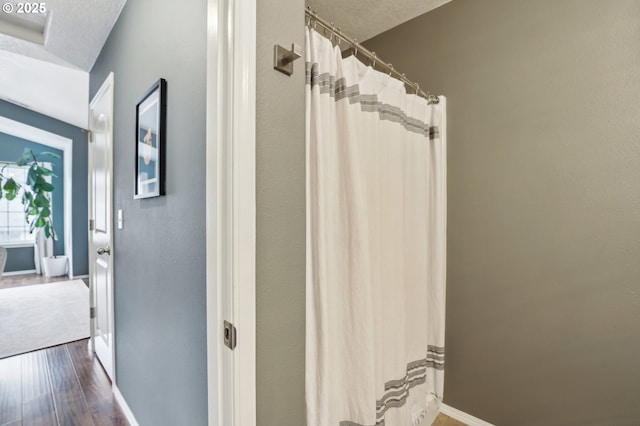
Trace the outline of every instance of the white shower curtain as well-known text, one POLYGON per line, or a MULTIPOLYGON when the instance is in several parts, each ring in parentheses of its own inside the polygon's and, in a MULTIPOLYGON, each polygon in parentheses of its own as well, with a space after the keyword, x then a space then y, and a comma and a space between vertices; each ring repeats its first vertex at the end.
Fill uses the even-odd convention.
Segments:
POLYGON ((403 426, 428 424, 437 414, 443 393, 446 248, 446 187, 445 100, 442 96, 438 105, 428 105, 425 99, 406 93, 402 82, 366 66, 353 57, 342 59, 339 49, 313 29, 307 29, 306 53, 307 69, 306 128, 307 160, 307 273, 306 376, 307 426, 403 426))

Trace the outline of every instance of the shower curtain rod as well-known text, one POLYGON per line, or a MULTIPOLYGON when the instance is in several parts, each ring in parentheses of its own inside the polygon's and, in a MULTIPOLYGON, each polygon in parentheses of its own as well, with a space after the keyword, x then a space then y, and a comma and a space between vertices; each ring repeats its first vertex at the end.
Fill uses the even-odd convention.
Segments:
POLYGON ((357 58, 359 52, 372 61, 372 68, 378 65, 388 71, 390 75, 393 74, 400 80, 415 90, 415 94, 427 99, 429 104, 439 104, 439 98, 430 92, 420 89, 419 84, 411 81, 404 74, 394 69, 393 65, 380 60, 375 53, 367 49, 355 40, 343 34, 340 28, 338 28, 332 23, 330 23, 318 16, 317 12, 307 7, 305 13, 308 20, 307 25, 311 26, 313 20, 315 30, 317 23, 331 32, 331 42, 334 35, 339 39, 338 42, 342 40, 351 45, 354 50, 354 54, 357 58))

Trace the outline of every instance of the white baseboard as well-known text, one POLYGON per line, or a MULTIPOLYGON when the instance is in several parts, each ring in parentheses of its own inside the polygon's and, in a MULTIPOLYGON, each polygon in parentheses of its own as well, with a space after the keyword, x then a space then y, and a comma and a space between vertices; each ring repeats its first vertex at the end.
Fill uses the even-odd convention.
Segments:
POLYGON ((32 270, 17 271, 9 272, 4 272, 3 271, 2 276, 14 276, 31 274, 35 274, 36 272, 36 270, 34 269, 32 270))
POLYGON ((80 279, 89 278, 89 276, 88 274, 82 275, 75 275, 69 274, 69 278, 72 279, 80 279))
POLYGON ((121 393, 116 385, 114 383, 112 390, 117 401, 125 416, 131 426, 140 426, 136 419, 121 393))
POLYGON ((464 423, 470 426, 493 426, 492 424, 466 413, 447 405, 442 403, 440 407, 440 412, 454 419, 464 423))

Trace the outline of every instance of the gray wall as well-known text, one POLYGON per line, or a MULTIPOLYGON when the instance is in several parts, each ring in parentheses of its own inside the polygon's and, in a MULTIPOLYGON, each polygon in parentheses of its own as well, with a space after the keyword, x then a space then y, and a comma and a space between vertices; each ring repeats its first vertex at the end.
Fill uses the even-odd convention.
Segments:
MULTIPOLYGON (((61 158, 47 157, 39 157, 37 158, 51 163, 55 176, 51 177, 54 188, 52 199, 54 223, 54 229, 58 236, 56 244, 56 254, 63 254, 65 250, 64 241, 64 156, 62 151, 33 142, 0 132, 0 161, 14 163, 22 156, 25 148, 29 148, 37 155, 42 152, 52 152, 61 158)), ((5 272, 11 272, 31 270, 35 269, 34 252, 33 247, 7 248, 7 263, 5 267, 5 272)), ((82 206, 73 205, 72 209, 76 207, 79 214, 86 214, 86 204, 82 206)), ((85 252, 82 257, 87 257, 85 252)))
POLYGON ((114 210, 124 209, 124 229, 114 231, 115 308, 117 385, 141 425, 205 425, 207 421, 207 400, 205 250, 205 146, 206 32, 207 1, 160 2, 149 0, 128 1, 91 73, 90 84, 92 97, 112 70, 115 74, 114 159, 114 210), (135 106, 142 96, 160 77, 167 79, 168 89, 166 171, 166 196, 141 200, 133 200, 135 132, 135 106))
POLYGON ((640 49, 640 3, 636 0, 601 1, 597 0, 456 0, 373 39, 368 46, 422 85, 448 97, 448 210, 447 365, 444 402, 497 425, 640 425, 640 338, 640 49))
POLYGON ((273 1, 259 0, 257 4, 257 191, 257 283, 257 417, 259 426, 299 426, 305 424, 304 381, 305 299, 305 166, 304 113, 304 60, 296 61, 294 75, 290 77, 273 70, 273 44, 288 46, 295 42, 304 47, 304 2, 300 0, 273 1))
MULTIPOLYGON (((5 101, 0 100, 0 116, 71 139, 73 160, 72 181, 73 193, 72 198, 72 233, 73 253, 74 257, 73 274, 77 276, 88 274, 88 188, 87 184, 88 166, 87 148, 88 143, 86 131, 74 126, 5 101)), ((50 151, 57 151, 47 147, 7 135, 0 135, 0 160, 6 161, 10 159, 14 161, 21 155, 25 147, 31 147, 35 152, 50 151)), ((56 246, 57 253, 63 253, 64 249, 63 206, 62 195, 60 201, 54 204, 55 227, 59 237, 56 246)), ((9 254, 20 258, 19 263, 11 266, 21 268, 16 270, 21 270, 28 263, 32 266, 28 269, 34 269, 32 248, 9 254), (30 263, 24 255, 28 255, 29 251, 31 259, 30 263)), ((59 166, 56 173, 62 182, 63 176, 62 161, 59 161, 59 166)), ((58 164, 58 159, 52 161, 58 164)))

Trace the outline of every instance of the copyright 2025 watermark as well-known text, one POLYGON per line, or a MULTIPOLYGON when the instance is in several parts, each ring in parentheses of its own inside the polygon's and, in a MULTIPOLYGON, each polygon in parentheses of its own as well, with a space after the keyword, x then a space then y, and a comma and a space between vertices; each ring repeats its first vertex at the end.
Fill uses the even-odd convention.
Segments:
POLYGON ((46 2, 17 2, 19 3, 4 2, 1 7, 2 13, 13 14, 43 14, 47 12, 46 2))

